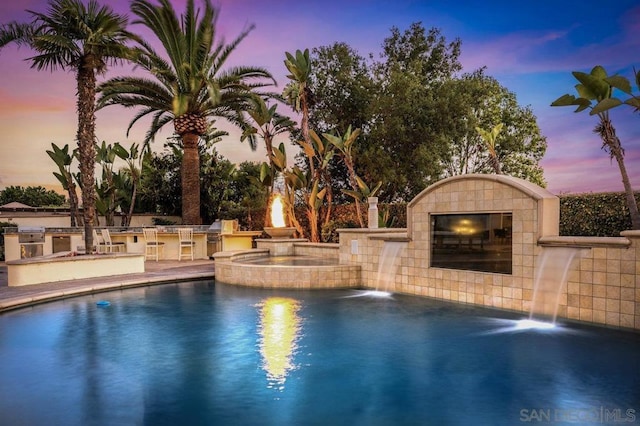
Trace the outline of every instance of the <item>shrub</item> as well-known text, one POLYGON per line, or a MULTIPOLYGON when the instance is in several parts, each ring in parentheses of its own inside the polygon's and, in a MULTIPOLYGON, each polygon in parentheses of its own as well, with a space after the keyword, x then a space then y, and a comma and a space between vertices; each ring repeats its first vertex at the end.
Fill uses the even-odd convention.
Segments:
MULTIPOLYGON (((631 229, 631 220, 624 192, 612 192, 608 193, 595 193, 560 196, 560 235, 567 236, 619 236, 620 232, 631 229)), ((640 201, 640 193, 636 193, 636 200, 640 201)))

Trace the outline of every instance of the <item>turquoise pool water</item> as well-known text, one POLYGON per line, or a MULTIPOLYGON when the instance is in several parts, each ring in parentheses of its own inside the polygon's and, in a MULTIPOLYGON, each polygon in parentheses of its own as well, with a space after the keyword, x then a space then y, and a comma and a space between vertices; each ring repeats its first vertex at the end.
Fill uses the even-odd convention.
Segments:
POLYGON ((517 315, 480 308, 396 295, 390 298, 373 297, 357 291, 295 291, 261 290, 219 285, 209 282, 194 282, 141 288, 64 300, 0 315, 0 425, 17 425, 493 425, 548 424, 640 424, 640 334, 566 324, 551 330, 515 329, 517 315), (97 306, 102 299, 110 302, 110 306, 97 306))

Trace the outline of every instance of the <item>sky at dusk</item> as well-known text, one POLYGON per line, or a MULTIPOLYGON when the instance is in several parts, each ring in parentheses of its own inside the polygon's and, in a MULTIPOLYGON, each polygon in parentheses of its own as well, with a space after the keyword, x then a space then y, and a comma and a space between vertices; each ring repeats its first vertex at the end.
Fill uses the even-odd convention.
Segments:
MULTIPOLYGON (((462 43, 461 61, 466 73, 486 65, 486 72, 515 94, 520 105, 531 107, 548 144, 547 152, 541 163, 549 190, 555 194, 623 190, 618 166, 601 148, 600 138, 592 131, 598 120, 586 112, 576 114, 571 107, 550 107, 550 103, 565 93, 575 94, 573 71, 589 72, 594 65, 602 65, 611 74, 620 74, 632 80, 633 67, 640 70, 640 3, 636 0, 592 1, 570 2, 542 0, 505 1, 501 0, 369 1, 213 0, 221 9, 218 32, 229 42, 250 24, 257 26, 234 52, 227 64, 263 66, 275 76, 280 91, 287 83, 284 53, 345 42, 365 57, 379 55, 384 38, 388 37, 393 26, 403 32, 414 22, 421 22, 425 28, 438 27, 449 42, 459 37, 462 43)), ((31 50, 10 45, 0 51, 0 189, 11 185, 56 187, 57 182, 52 172, 58 169, 45 152, 52 144, 76 146, 75 74, 63 71, 34 71, 25 59, 32 55, 31 50)), ((611 111, 612 120, 626 153, 625 161, 633 189, 640 190, 640 115, 627 106, 611 111)), ((134 113, 118 106, 112 106, 98 112, 96 133, 99 141, 118 142, 127 147, 134 142, 141 142, 147 127, 147 122, 138 122, 127 139, 126 128, 134 113)), ((266 160, 263 147, 252 153, 248 144, 239 142, 239 131, 229 126, 223 126, 231 134, 216 146, 219 153, 233 162, 266 160)), ((24 9, 46 12, 46 0, 23 0, 0 3, 0 22, 28 21, 31 17, 24 9)), ((117 12, 129 14, 129 0, 111 0, 107 2, 117 12)), ((171 125, 155 140, 154 149, 159 150, 173 129, 171 125)), ((130 74, 130 68, 112 67, 105 77, 130 74)), ((173 0, 177 12, 184 11, 184 0, 173 0)), ((130 25, 130 31, 141 32, 140 26, 130 25)))

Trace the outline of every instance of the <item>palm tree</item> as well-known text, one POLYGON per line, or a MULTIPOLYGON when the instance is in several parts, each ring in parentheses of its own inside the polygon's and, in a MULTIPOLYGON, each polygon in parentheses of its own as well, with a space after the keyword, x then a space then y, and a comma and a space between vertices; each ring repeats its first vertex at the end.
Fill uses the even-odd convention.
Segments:
MULTIPOLYGON (((309 82, 311 74, 311 63, 308 48, 303 52, 297 49, 295 56, 285 51, 286 59, 284 63, 290 74, 286 76, 291 80, 285 88, 283 92, 283 96, 289 103, 295 111, 301 113, 301 125, 300 125, 303 141, 308 144, 311 144, 309 132, 309 109, 312 102, 312 94, 309 86, 309 82)), ((311 161, 310 166, 312 175, 315 175, 314 165, 311 161)))
MULTIPOLYGON (((572 73, 579 82, 575 87, 578 94, 577 99, 574 95, 566 94, 555 100, 550 106, 577 106, 576 113, 591 108, 590 115, 598 115, 599 121, 593 132, 598 134, 603 142, 602 148, 609 152, 611 158, 616 160, 619 167, 625 192, 633 229, 640 229, 640 214, 624 161, 624 151, 609 116, 609 109, 623 102, 612 96, 614 87, 623 87, 626 94, 631 92, 629 82, 625 78, 618 76, 609 77, 602 66, 595 66, 589 74, 576 71, 572 73)), ((634 106, 632 101, 630 105, 634 106)))
POLYGON ((101 6, 94 0, 90 0, 86 5, 80 0, 49 0, 47 13, 28 11, 34 19, 29 24, 13 22, 2 26, 0 30, 0 48, 11 42, 28 46, 37 53, 28 59, 32 62, 32 68, 39 70, 72 70, 76 71, 78 128, 77 133, 78 153, 81 181, 86 251, 90 251, 93 244, 93 227, 95 212, 94 168, 95 162, 95 116, 96 74, 105 72, 108 64, 127 57, 128 50, 125 44, 130 35, 126 30, 127 18, 115 13, 107 6, 101 6))
POLYGON ((255 26, 251 26, 229 44, 215 41, 218 10, 213 7, 210 0, 204 0, 205 10, 201 18, 193 0, 188 0, 184 14, 179 18, 169 0, 159 0, 159 6, 144 0, 133 0, 131 9, 138 19, 134 22, 142 24, 152 32, 164 48, 165 57, 155 50, 150 44, 139 38, 134 61, 140 68, 147 71, 153 78, 130 77, 119 77, 108 80, 100 86, 99 108, 109 105, 121 105, 125 107, 141 108, 129 124, 129 130, 139 119, 151 115, 151 124, 144 141, 146 148, 164 125, 173 122, 175 133, 181 138, 183 150, 181 177, 182 189, 182 223, 201 224, 200 207, 199 157, 198 144, 201 137, 207 138, 212 129, 207 117, 222 117, 242 127, 242 111, 247 108, 247 102, 257 89, 275 82, 269 72, 262 68, 245 66, 222 69, 229 56, 255 26))

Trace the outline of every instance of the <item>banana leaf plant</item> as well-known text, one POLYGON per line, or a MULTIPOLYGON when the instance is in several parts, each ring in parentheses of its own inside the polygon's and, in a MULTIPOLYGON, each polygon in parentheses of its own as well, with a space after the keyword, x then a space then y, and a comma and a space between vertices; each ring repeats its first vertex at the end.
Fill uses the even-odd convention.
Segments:
POLYGON ((52 150, 46 151, 49 156, 55 163, 58 166, 59 172, 53 172, 54 175, 62 185, 63 189, 67 191, 69 197, 70 217, 70 224, 73 228, 82 224, 82 217, 79 212, 79 199, 76 191, 77 186, 74 180, 74 176, 70 169, 73 162, 77 157, 77 148, 70 153, 68 143, 61 148, 52 142, 52 150))

